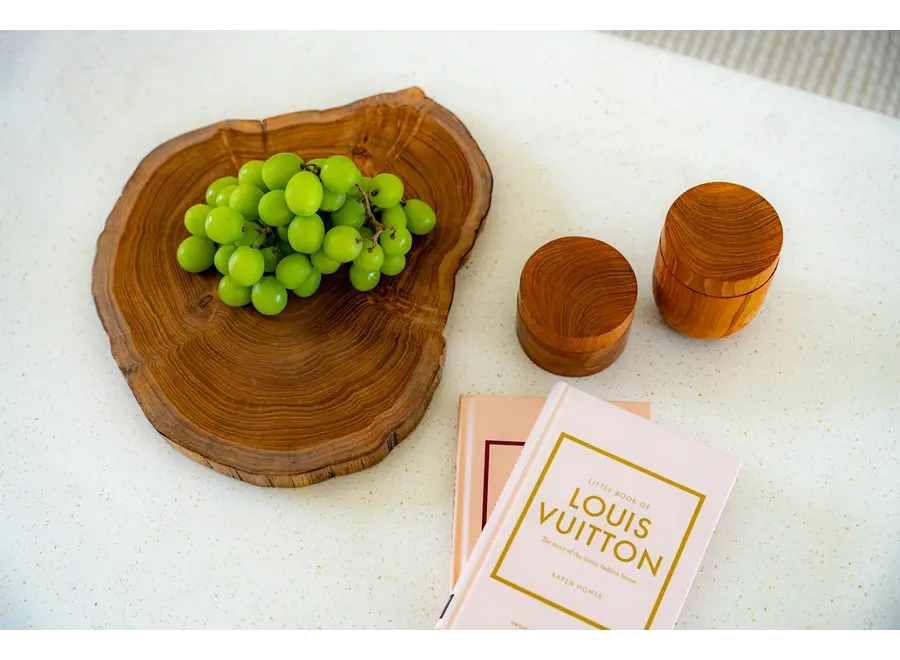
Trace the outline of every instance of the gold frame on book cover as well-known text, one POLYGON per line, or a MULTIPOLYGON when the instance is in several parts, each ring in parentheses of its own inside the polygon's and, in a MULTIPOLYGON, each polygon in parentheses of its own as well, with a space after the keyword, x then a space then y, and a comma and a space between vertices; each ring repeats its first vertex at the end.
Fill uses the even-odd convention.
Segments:
POLYGON ((566 433, 561 433, 545 465, 493 570, 491 574, 492 578, 526 595, 594 627, 606 630, 608 628, 557 603, 551 601, 500 576, 499 571, 504 560, 515 539, 518 532, 546 475, 564 440, 568 440, 603 455, 624 465, 663 482, 698 498, 698 503, 674 558, 644 629, 650 629, 685 547, 690 537, 701 509, 706 499, 705 495, 608 452, 587 443, 566 433))

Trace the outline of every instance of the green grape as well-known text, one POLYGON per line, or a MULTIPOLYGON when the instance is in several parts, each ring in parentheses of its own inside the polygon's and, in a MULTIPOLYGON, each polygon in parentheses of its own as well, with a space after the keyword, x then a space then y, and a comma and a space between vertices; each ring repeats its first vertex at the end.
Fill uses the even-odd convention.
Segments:
POLYGON ((343 263, 347 263, 354 260, 358 256, 362 249, 362 243, 358 241, 361 237, 358 231, 351 227, 342 225, 333 228, 326 233, 323 242, 323 249, 328 256, 334 260, 343 263))
POLYGON ((294 175, 300 171, 303 166, 303 162, 301 158, 295 154, 291 153, 279 153, 266 160, 261 170, 261 176, 265 184, 270 191, 279 190, 283 190, 294 175))
POLYGON ((345 156, 337 155, 329 157, 322 167, 320 174, 322 184, 335 193, 341 193, 345 194, 355 185, 361 181, 361 175, 353 161, 345 156))
POLYGON ((196 273, 201 272, 209 268, 213 263, 216 249, 213 241, 206 237, 194 236, 190 236, 181 242, 177 250, 177 260, 183 269, 189 272, 196 273))
MULTIPOLYGON (((361 181, 358 185, 362 188, 367 194, 371 188, 371 183, 372 179, 368 177, 362 177, 361 181)), ((347 193, 348 197, 351 197, 358 200, 362 199, 362 194, 358 188, 354 185, 347 193)))
POLYGON ((321 282, 321 272, 314 268, 304 282, 293 290, 295 294, 302 298, 309 297, 315 293, 321 282))
POLYGON ((374 236, 374 232, 369 226, 364 226, 358 230, 360 233, 362 238, 366 239, 374 236))
POLYGON ((211 209, 207 204, 197 204, 190 207, 186 212, 184 218, 184 224, 189 233, 195 236, 206 237, 205 223, 207 215, 211 209))
POLYGON ((332 219, 335 225, 344 225, 352 227, 358 230, 363 226, 366 215, 365 207, 361 202, 348 197, 341 207, 332 214, 332 219))
POLYGON ((316 158, 307 162, 307 165, 314 165, 320 168, 324 165, 327 159, 325 158, 316 158))
POLYGON ((279 251, 276 247, 270 246, 260 250, 264 259, 264 272, 267 273, 274 272, 281 258, 279 251))
POLYGON ((279 262, 275 271, 275 277, 285 288, 293 290, 300 286, 312 273, 314 269, 306 255, 300 254, 293 254, 284 258, 279 262))
POLYGON ((278 249, 281 256, 283 258, 296 253, 294 249, 293 249, 288 241, 279 241, 278 245, 278 249))
POLYGON ((393 232, 388 231, 381 234, 379 241, 384 250, 385 255, 404 255, 408 253, 412 246, 412 237, 410 233, 407 229, 398 229, 393 232))
POLYGON ((322 246, 325 233, 324 223, 318 213, 308 216, 297 216, 291 222, 288 228, 288 235, 291 246, 297 253, 311 254, 319 250, 322 246))
POLYGON ((267 225, 277 227, 287 225, 292 220, 294 216, 287 204, 285 200, 285 191, 281 190, 272 190, 264 195, 261 199, 258 205, 258 213, 261 221, 267 225))
POLYGON ((404 187, 401 180, 393 174, 385 173, 374 176, 371 182, 371 189, 376 193, 370 196, 370 201, 375 205, 382 208, 389 208, 398 204, 402 199, 404 187))
POLYGON ((318 211, 322 202, 324 193, 321 180, 309 171, 303 171, 296 174, 290 179, 285 190, 285 200, 287 205, 294 214, 300 216, 310 216, 318 211))
POLYGON ((263 246, 265 239, 265 235, 260 233, 261 225, 255 222, 250 221, 248 222, 244 222, 242 229, 242 237, 234 243, 238 246, 245 245, 249 245, 257 248, 263 246))
POLYGON ((240 168, 238 176, 239 184, 242 185, 246 184, 254 186, 259 189, 264 193, 269 190, 262 177, 262 171, 264 164, 262 160, 252 160, 247 162, 240 168))
POLYGON ((351 284, 358 290, 364 292, 369 291, 375 288, 379 282, 381 273, 377 270, 373 272, 363 270, 354 263, 351 267, 349 273, 351 284))
POLYGON ((380 270, 382 274, 390 276, 396 276, 405 268, 406 262, 406 257, 403 255, 386 255, 380 270))
POLYGON ((232 176, 225 177, 222 177, 214 181, 209 187, 206 192, 205 197, 206 204, 211 207, 215 207, 217 198, 222 189, 228 186, 237 185, 239 182, 237 178, 232 176))
POLYGON ((229 276, 238 284, 245 286, 252 286, 257 283, 264 274, 265 264, 265 260, 260 250, 247 246, 239 246, 231 256, 228 265, 229 276))
POLYGON ((357 267, 364 271, 369 272, 378 271, 381 267, 384 261, 385 257, 383 249, 379 244, 372 245, 372 241, 365 241, 363 244, 364 248, 356 258, 353 263, 357 267))
POLYGON ((227 245, 221 245, 216 251, 214 257, 214 265, 219 272, 224 275, 228 275, 228 263, 231 256, 237 248, 237 246, 225 244, 227 245))
POLYGON ((205 223, 206 234, 211 240, 221 244, 234 243, 242 238, 244 222, 243 216, 237 211, 228 207, 218 207, 212 209, 207 216, 205 223))
POLYGON ((251 300, 255 309, 262 314, 267 315, 276 315, 283 311, 287 303, 287 292, 284 286, 273 276, 266 276, 253 285, 251 292, 251 300))
POLYGON ((386 225, 395 229, 407 229, 407 217, 402 206, 397 205, 383 211, 381 218, 381 222, 386 225))
POLYGON ((254 220, 259 217, 258 206, 264 194, 262 190, 250 184, 241 184, 231 194, 228 205, 242 214, 246 220, 254 220))
POLYGON ((323 197, 320 206, 320 210, 330 212, 338 210, 344 203, 348 195, 341 193, 335 193, 324 187, 323 192, 323 197))
POLYGON ((228 207, 231 195, 238 187, 237 185, 225 186, 227 187, 222 188, 215 200, 215 207, 228 207))
POLYGON ((280 241, 286 243, 289 241, 288 230, 287 226, 282 225, 276 228, 277 235, 280 241))
POLYGON ((407 228, 412 234, 421 235, 425 235, 432 231, 436 225, 436 214, 430 206, 421 200, 415 199, 411 199, 406 202, 405 207, 405 211, 407 219, 407 228))
POLYGON ((234 279, 227 275, 220 280, 218 287, 218 291, 220 300, 227 305, 234 307, 241 307, 247 305, 251 300, 251 287, 238 284, 234 279))
POLYGON ((340 268, 341 263, 328 256, 322 249, 310 255, 310 260, 313 266, 322 274, 332 274, 340 268))

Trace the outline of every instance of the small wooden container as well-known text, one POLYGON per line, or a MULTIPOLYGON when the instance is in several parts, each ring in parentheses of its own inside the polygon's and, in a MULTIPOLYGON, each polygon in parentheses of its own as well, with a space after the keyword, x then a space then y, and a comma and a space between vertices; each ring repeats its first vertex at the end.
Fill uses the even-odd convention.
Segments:
POLYGON ((691 188, 674 201, 666 217, 657 253, 653 278, 653 292, 656 303, 665 321, 674 329, 690 337, 701 339, 718 339, 733 334, 747 325, 761 308, 778 263, 783 241, 783 229, 777 213, 763 197, 748 188, 733 183, 711 182, 691 188))
POLYGON ((637 282, 632 268, 622 254, 606 243, 587 237, 565 237, 551 241, 536 251, 526 262, 521 275, 518 295, 516 331, 521 346, 532 361, 545 370, 558 375, 575 377, 594 374, 610 366, 625 348, 634 312, 637 295, 637 282))

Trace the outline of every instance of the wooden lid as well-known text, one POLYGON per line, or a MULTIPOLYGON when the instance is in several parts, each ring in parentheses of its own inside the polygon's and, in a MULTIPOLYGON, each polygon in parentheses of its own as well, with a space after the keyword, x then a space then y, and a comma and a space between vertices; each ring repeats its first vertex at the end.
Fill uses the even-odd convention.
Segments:
POLYGON ((540 248, 528 259, 521 274, 518 305, 521 320, 538 339, 562 352, 586 353, 603 349, 618 340, 630 327, 637 296, 637 282, 630 264, 615 248, 601 241, 585 237, 565 237, 551 241, 540 248))
POLYGON ((779 218, 773 207, 759 194, 743 186, 724 182, 710 182, 691 188, 676 199, 667 213, 659 249, 668 268, 679 281, 699 293, 720 297, 740 296, 752 292, 767 282, 775 271, 783 241, 783 229, 779 218))

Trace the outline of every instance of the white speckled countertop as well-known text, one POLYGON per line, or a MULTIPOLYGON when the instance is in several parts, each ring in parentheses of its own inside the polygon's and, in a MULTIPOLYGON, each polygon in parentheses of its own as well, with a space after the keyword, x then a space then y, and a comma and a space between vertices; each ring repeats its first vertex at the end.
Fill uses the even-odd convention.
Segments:
POLYGON ((843 628, 900 626, 900 182, 900 121, 605 35, 292 34, 0 34, 0 139, 3 254, 0 265, 0 628, 295 627, 431 628, 447 594, 458 396, 467 392, 544 395, 556 379, 528 362, 513 337, 517 273, 532 250, 556 236, 585 232, 616 245, 635 267, 641 290, 629 347, 612 369, 574 384, 601 397, 651 401, 658 422, 739 454, 746 462, 678 624, 688 628, 843 628), (144 154, 179 133, 226 118, 258 118, 305 108, 324 108, 416 84, 460 116, 481 146, 496 176, 493 207, 467 266, 458 275, 443 380, 420 427, 376 468, 302 490, 261 489, 218 475, 173 451, 147 422, 113 360, 89 291, 95 241, 122 187, 144 154), (656 244, 667 205, 685 189, 705 180, 732 180, 756 189, 772 202, 786 226, 783 258, 763 311, 744 332, 715 344, 688 340, 667 329, 656 314, 649 285, 656 244), (282 66, 264 66, 251 55, 265 51, 282 66))

